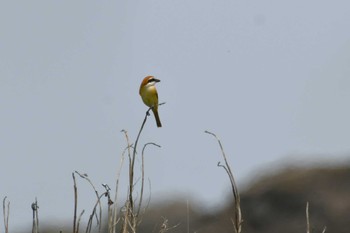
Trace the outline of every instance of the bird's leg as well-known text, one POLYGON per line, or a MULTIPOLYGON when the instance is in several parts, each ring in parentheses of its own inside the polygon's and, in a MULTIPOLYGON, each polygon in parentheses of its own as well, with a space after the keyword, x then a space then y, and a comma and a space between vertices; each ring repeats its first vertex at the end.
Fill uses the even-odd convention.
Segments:
POLYGON ((146 113, 147 116, 150 116, 150 113, 149 113, 152 108, 153 111, 153 105, 150 107, 149 108, 146 113))

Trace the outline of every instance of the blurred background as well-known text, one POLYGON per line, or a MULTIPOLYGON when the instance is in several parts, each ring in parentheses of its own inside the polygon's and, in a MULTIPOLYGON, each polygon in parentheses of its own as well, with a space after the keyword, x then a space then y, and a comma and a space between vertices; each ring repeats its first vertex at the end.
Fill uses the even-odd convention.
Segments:
MULTIPOLYGON (((31 225, 31 204, 37 196, 41 224, 61 228, 72 222, 74 202, 72 172, 86 173, 99 190, 103 190, 101 184, 106 183, 114 189, 122 153, 127 144, 122 129, 127 131, 131 141, 134 142, 147 109, 137 92, 144 76, 153 75, 162 81, 157 85, 160 102, 167 102, 158 109, 163 126, 157 129, 152 115, 148 120, 139 143, 155 142, 162 147, 146 147, 145 175, 152 185, 147 186, 146 194, 151 194, 151 204, 173 202, 188 203, 203 215, 226 210, 232 201, 230 184, 225 172, 217 167, 217 162, 222 160, 217 141, 203 131, 212 131, 220 137, 239 186, 243 193, 257 195, 264 192, 254 186, 275 174, 279 177, 291 177, 295 174, 319 181, 318 174, 341 170, 340 177, 347 177, 350 133, 350 65, 350 3, 346 1, 269 1, 203 0, 199 1, 173 0, 121 1, 0 1, 0 197, 10 201, 10 228, 18 231, 31 225)), ((79 210, 91 208, 95 202, 94 194, 87 182, 79 181, 79 210)), ((127 191, 127 171, 124 166, 121 177, 120 195, 125 198, 127 191)), ((301 198, 296 213, 304 215, 305 200, 313 202, 310 198, 301 198)), ((283 202, 278 205, 282 212, 290 209, 283 202)), ((245 216, 247 227, 250 214, 256 213, 255 207, 245 216)), ((276 187, 287 187, 287 181, 282 181, 276 187)), ((345 181, 334 187, 344 187, 350 184, 345 181)), ((266 227, 267 220, 258 226, 266 227)), ((135 167, 141 167, 139 159, 135 167)), ((193 224, 192 232, 198 230, 193 224)))

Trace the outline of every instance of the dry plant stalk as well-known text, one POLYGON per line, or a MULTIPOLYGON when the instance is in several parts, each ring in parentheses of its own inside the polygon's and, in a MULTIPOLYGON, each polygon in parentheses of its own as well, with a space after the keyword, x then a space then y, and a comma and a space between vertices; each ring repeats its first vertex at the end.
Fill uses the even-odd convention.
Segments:
POLYGON ((168 232, 168 231, 173 229, 179 226, 180 224, 180 223, 173 226, 169 226, 168 223, 168 219, 164 217, 163 218, 163 222, 160 228, 160 229, 159 233, 164 233, 168 232))
POLYGON ((102 219, 101 211, 100 213, 100 217, 97 216, 97 208, 98 206, 101 207, 100 201, 101 203, 101 198, 104 196, 106 196, 106 193, 104 193, 99 196, 98 197, 96 202, 94 206, 91 214, 90 214, 86 230, 86 233, 90 233, 92 228, 92 223, 95 216, 97 223, 98 227, 99 225, 99 231, 97 232, 101 232, 101 228, 102 224, 101 223, 102 219))
POLYGON ((87 174, 82 174, 77 171, 74 172, 80 176, 80 177, 88 182, 93 189, 95 193, 96 197, 97 200, 95 205, 89 218, 88 224, 87 225, 86 232, 91 232, 92 222, 92 221, 95 215, 95 218, 99 227, 99 231, 97 232, 101 232, 101 228, 102 210, 101 201, 100 201, 103 196, 105 196, 105 192, 101 195, 99 195, 99 194, 95 187, 90 179, 89 179, 87 174), (97 207, 99 207, 99 213, 97 216, 97 207))
POLYGON ((112 208, 111 208, 114 203, 111 198, 111 197, 110 193, 111 189, 107 184, 102 184, 102 185, 105 189, 105 191, 103 195, 107 197, 108 203, 107 201, 108 205, 108 212, 107 210, 108 215, 107 222, 108 220, 107 224, 108 228, 108 231, 109 233, 112 225, 112 223, 113 217, 112 219, 113 213, 112 208))
MULTIPOLYGON (((146 112, 145 116, 140 129, 137 136, 132 152, 132 154, 130 150, 131 146, 127 132, 123 129, 127 142, 128 153, 129 163, 129 180, 128 199, 125 205, 125 209, 124 220, 122 226, 122 230, 121 232, 125 233, 130 231, 135 233, 137 228, 141 221, 140 215, 140 211, 142 203, 144 186, 144 160, 142 155, 141 182, 140 195, 140 199, 138 204, 138 208, 135 212, 135 204, 133 195, 134 193, 134 176, 135 162, 137 150, 137 147, 141 133, 144 127, 148 117, 150 115, 149 111, 153 109, 150 107, 146 112)), ((149 143, 144 146, 142 153, 143 154, 146 145, 152 144, 161 147, 154 143, 149 143)), ((163 105, 164 103, 158 104, 163 105)))
POLYGON ((38 233, 39 231, 39 222, 38 211, 39 207, 37 203, 37 198, 35 198, 35 202, 33 202, 31 206, 33 213, 33 220, 32 229, 32 233, 38 233))
POLYGON ((140 214, 141 209, 143 200, 144 186, 144 163, 145 165, 144 154, 145 148, 149 145, 153 145, 158 147, 160 148, 161 146, 155 143, 151 142, 145 144, 142 150, 142 162, 141 173, 142 171, 141 178, 140 196, 139 205, 138 203, 138 208, 136 216, 137 216, 141 219, 138 220, 138 224, 141 223, 142 217, 140 214))
MULTIPOLYGON (((135 156, 131 156, 131 150, 132 146, 130 143, 128 135, 126 130, 122 130, 122 132, 124 132, 126 139, 127 143, 127 147, 129 162, 129 184, 128 195, 128 199, 125 204, 124 208, 125 210, 123 218, 125 218, 123 220, 121 232, 123 233, 127 233, 128 231, 128 227, 130 224, 130 219, 133 219, 133 199, 132 195, 133 187, 133 181, 134 173, 133 169, 135 156), (131 203, 130 205, 130 201, 131 199, 131 203)), ((142 130, 143 126, 141 129, 142 130)), ((134 150, 135 152, 135 147, 134 150)))
POLYGON ((217 166, 221 167, 225 170, 229 177, 232 188, 233 196, 234 196, 235 210, 235 219, 233 222, 234 228, 236 233, 241 233, 242 223, 243 222, 242 217, 240 205, 240 198, 236 183, 233 174, 229 165, 224 151, 221 142, 217 136, 214 133, 207 131, 204 132, 207 133, 215 137, 219 144, 225 163, 223 166, 219 161, 217 166))
MULTIPOLYGON (((122 154, 121 159, 120 165, 117 173, 116 180, 116 186, 115 193, 114 204, 113 209, 109 215, 108 226, 108 232, 111 233, 115 233, 116 231, 116 227, 119 221, 118 212, 118 196, 119 184, 120 176, 124 161, 126 151, 129 151, 129 155, 130 154, 130 150, 131 144, 130 147, 128 142, 128 145, 124 150, 122 154)), ((128 133, 124 130, 121 131, 126 134, 128 133)))
POLYGON ((74 209, 73 226, 73 233, 78 233, 79 231, 79 227, 77 227, 77 203, 78 199, 77 192, 77 188, 76 181, 74 173, 72 173, 72 175, 74 186, 73 184, 74 192, 74 209))
POLYGON ((3 200, 3 217, 4 221, 5 233, 9 233, 9 222, 10 206, 10 202, 8 201, 6 206, 6 202, 7 196, 5 196, 3 200))
POLYGON ((77 224, 76 229, 78 233, 79 231, 79 229, 82 216, 84 214, 85 210, 82 210, 82 211, 79 216, 77 222, 77 224))
POLYGON ((309 213, 309 202, 307 202, 306 205, 306 226, 307 224, 306 229, 306 233, 310 233, 310 228, 309 213))
POLYGON ((98 227, 98 232, 101 232, 102 226, 102 209, 101 200, 104 196, 107 197, 108 203, 108 213, 110 214, 111 212, 110 207, 113 203, 113 202, 110 197, 110 189, 108 185, 106 184, 102 184, 105 190, 101 195, 98 192, 91 180, 89 179, 87 174, 82 174, 77 171, 75 171, 72 175, 74 183, 75 204, 74 211, 73 233, 78 233, 81 219, 82 216, 85 211, 83 210, 79 216, 77 221, 77 201, 78 197, 77 192, 77 187, 76 183, 75 174, 79 175, 80 177, 88 182, 93 189, 95 193, 96 197, 96 202, 89 217, 85 232, 90 233, 92 229, 93 218, 94 219, 95 218, 97 223, 96 223, 98 227))
POLYGON ((186 203, 186 207, 187 221, 187 233, 191 232, 190 231, 190 222, 189 207, 189 203, 188 199, 186 203))
POLYGON ((127 146, 122 155, 120 167, 117 173, 115 198, 113 203, 110 197, 110 189, 107 184, 102 184, 106 191, 100 195, 91 181, 86 174, 82 174, 76 171, 72 174, 74 185, 74 210, 73 233, 79 233, 79 227, 81 218, 85 210, 83 210, 77 220, 77 206, 78 201, 77 186, 75 176, 76 173, 83 179, 87 180, 93 189, 95 193, 97 200, 88 221, 86 232, 87 233, 91 232, 93 218, 95 218, 99 227, 99 232, 101 232, 101 223, 102 215, 101 198, 105 195, 108 199, 108 233, 116 233, 116 226, 119 221, 118 214, 118 208, 117 203, 118 195, 119 179, 125 156, 123 155, 128 151, 129 165, 129 181, 128 198, 124 207, 125 211, 123 216, 123 220, 121 232, 125 233, 130 232, 136 232, 136 228, 141 222, 141 212, 144 188, 144 151, 147 145, 151 145, 160 146, 154 143, 148 143, 144 145, 142 152, 141 182, 140 193, 140 197, 137 209, 135 207, 135 201, 133 196, 134 192, 134 171, 137 145, 142 131, 146 122, 149 112, 153 108, 149 108, 144 119, 135 142, 135 146, 133 147, 129 140, 128 133, 124 130, 121 131, 126 135, 127 146), (111 207, 114 203, 113 210, 111 207), (97 210, 99 207, 99 214, 97 210))
MULTIPOLYGON (((306 205, 306 226, 307 224, 306 229, 306 233, 311 233, 310 226, 309 211, 309 202, 307 202, 306 205)), ((327 228, 326 225, 323 229, 322 233, 325 233, 327 228)))

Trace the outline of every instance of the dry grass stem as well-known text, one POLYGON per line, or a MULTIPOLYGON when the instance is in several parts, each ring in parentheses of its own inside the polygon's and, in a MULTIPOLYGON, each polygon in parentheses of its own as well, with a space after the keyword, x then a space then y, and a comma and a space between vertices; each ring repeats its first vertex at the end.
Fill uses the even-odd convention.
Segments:
POLYGON ((306 226, 307 224, 306 229, 306 233, 310 233, 310 228, 309 213, 309 202, 307 202, 306 205, 306 226))
POLYGON ((79 232, 79 229, 82 215, 84 214, 85 210, 82 210, 82 211, 79 216, 77 221, 76 228, 76 232, 79 232))
MULTIPOLYGON (((306 226, 307 224, 306 229, 306 233, 311 233, 310 227, 310 223, 309 210, 309 202, 307 202, 306 205, 306 226)), ((327 228, 326 225, 323 229, 322 233, 325 233, 327 228)))
MULTIPOLYGON (((138 204, 138 208, 136 216, 139 217, 140 217, 140 212, 142 204, 143 199, 144 187, 144 155, 145 148, 149 145, 151 145, 156 146, 160 148, 161 146, 155 143, 151 142, 145 144, 142 150, 142 161, 141 174, 141 184, 140 195, 140 199, 138 204)), ((141 222, 141 219, 139 219, 138 224, 142 223, 141 222)))
POLYGON ((35 198, 35 202, 33 202, 31 206, 33 213, 33 220, 32 229, 32 233, 38 233, 39 231, 39 222, 38 211, 39 207, 37 203, 37 198, 35 198))
POLYGON ((190 231, 190 224, 189 209, 189 202, 187 199, 186 205, 187 219, 187 233, 191 232, 190 231))
POLYGON ((100 202, 101 202, 101 198, 104 196, 106 196, 106 193, 104 193, 100 195, 97 200, 95 204, 91 214, 90 214, 86 230, 86 233, 91 232, 92 224, 92 222, 95 215, 96 222, 97 220, 97 224, 99 227, 99 233, 101 230, 101 215, 99 219, 97 216, 97 212, 96 214, 97 207, 101 205, 100 202))
POLYGON ((10 203, 11 202, 7 201, 7 206, 6 203, 7 196, 5 196, 3 200, 3 217, 4 221, 5 233, 9 233, 9 221, 10 207, 10 203))
POLYGON ((77 192, 77 188, 76 181, 74 173, 72 173, 74 192, 74 209, 73 226, 73 233, 78 233, 77 226, 76 227, 77 221, 77 200, 78 202, 77 197, 78 199, 77 192))
POLYGON ((163 222, 160 228, 160 229, 159 233, 163 233, 168 232, 168 231, 173 229, 179 226, 181 224, 177 224, 173 226, 170 226, 169 228, 168 223, 168 219, 164 217, 161 218, 163 218, 163 222))
MULTIPOLYGON (((116 179, 116 183, 115 194, 113 211, 112 215, 109 216, 109 222, 108 226, 109 230, 109 233, 113 233, 116 232, 116 226, 119 221, 118 214, 118 197, 119 183, 121 171, 124 163, 125 155, 126 151, 128 150, 130 155, 130 151, 131 145, 128 144, 126 148, 124 150, 122 154, 119 168, 117 174, 116 179)), ((125 129, 124 131, 123 129, 122 132, 126 133, 125 129)))
POLYGON ((222 165, 219 161, 217 166, 221 167, 225 170, 229 177, 232 188, 233 196, 234 196, 235 210, 235 215, 234 228, 236 233, 240 233, 241 232, 242 222, 243 222, 242 217, 240 205, 240 198, 236 183, 232 172, 228 162, 227 158, 220 140, 219 139, 214 133, 207 131, 204 132, 207 133, 215 137, 219 144, 225 163, 225 165, 222 165))
POLYGON ((134 204, 132 195, 133 195, 134 177, 134 167, 136 155, 137 145, 142 131, 147 120, 147 117, 150 115, 149 112, 152 108, 150 107, 146 112, 145 117, 142 124, 136 139, 135 142, 135 146, 134 146, 132 155, 131 160, 129 166, 129 195, 130 209, 133 213, 134 209, 134 204))
POLYGON ((80 177, 88 182, 93 189, 96 196, 97 201, 90 216, 88 223, 86 232, 90 232, 91 230, 92 222, 94 215, 97 222, 98 227, 99 225, 99 231, 97 232, 101 232, 101 227, 102 227, 101 223, 102 215, 102 208, 100 200, 103 195, 104 197, 104 193, 101 197, 99 194, 91 180, 89 179, 87 174, 82 174, 77 171, 74 172, 80 176, 80 177), (99 207, 99 213, 97 216, 97 207, 99 207))
POLYGON ((137 147, 141 133, 144 127, 148 117, 150 115, 149 111, 153 109, 152 108, 151 106, 146 112, 145 116, 137 136, 135 141, 135 145, 133 148, 132 155, 130 152, 131 145, 129 139, 127 132, 124 130, 125 135, 127 142, 128 153, 129 159, 129 181, 128 200, 127 205, 126 212, 124 216, 124 220, 122 228, 123 233, 125 230, 127 233, 127 227, 128 229, 129 227, 132 232, 136 232, 136 229, 139 222, 138 219, 138 214, 139 214, 142 203, 143 190, 144 170, 143 172, 144 167, 142 167, 142 178, 141 191, 141 195, 139 203, 139 207, 135 215, 135 206, 133 194, 134 194, 134 171, 136 155, 137 151, 137 147))

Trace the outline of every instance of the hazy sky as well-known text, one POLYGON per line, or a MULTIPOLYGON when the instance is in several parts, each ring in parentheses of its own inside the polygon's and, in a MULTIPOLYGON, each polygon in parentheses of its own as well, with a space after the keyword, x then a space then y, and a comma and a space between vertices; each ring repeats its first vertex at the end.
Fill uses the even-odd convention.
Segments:
MULTIPOLYGON (((152 183, 152 202, 174 193, 211 207, 224 202, 230 193, 228 179, 223 171, 215 166, 222 156, 217 143, 212 136, 203 133, 205 129, 215 132, 221 139, 239 184, 267 173, 285 160, 317 162, 322 161, 339 161, 345 159, 350 149, 350 107, 350 24, 350 1, 296 0, 290 1, 182 0, 95 1, 0 1, 0 198, 7 196, 11 203, 10 227, 20 226, 31 221, 31 203, 38 197, 40 221, 73 219, 73 185, 71 173, 76 170, 87 174, 102 192, 101 183, 108 183, 113 189, 121 154, 126 145, 125 137, 120 131, 126 129, 132 142, 135 138, 146 110, 138 94, 139 84, 144 76, 153 75, 161 80, 158 86, 160 101, 167 103, 159 108, 159 112, 163 127, 158 130, 152 115, 148 121, 139 143, 155 142, 163 147, 147 147, 146 152, 146 176, 152 183)), ((80 209, 90 211, 94 203, 94 194, 86 182, 78 179, 80 209)), ((124 173, 120 194, 125 195, 127 178, 124 173)))

